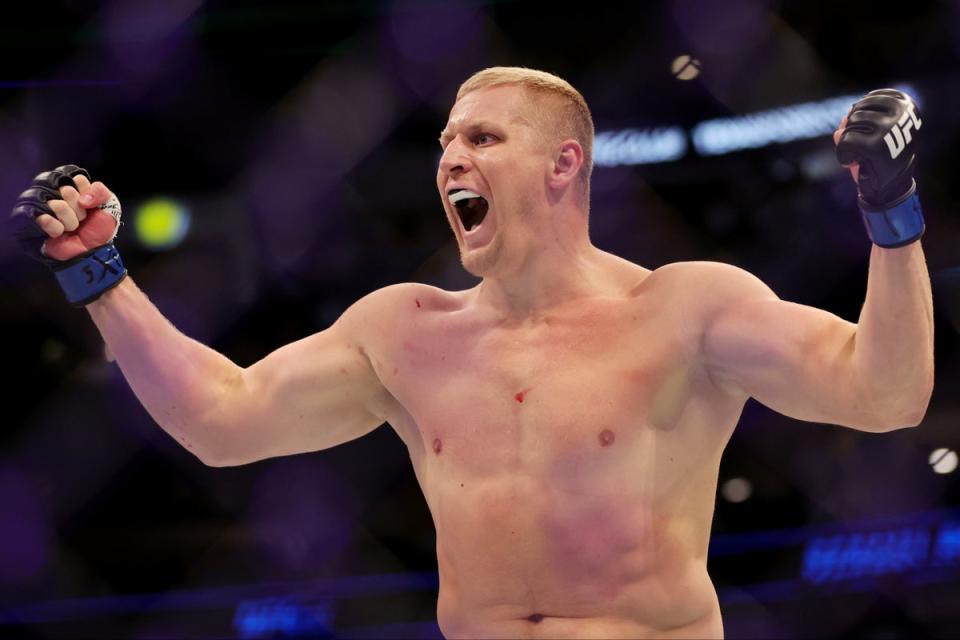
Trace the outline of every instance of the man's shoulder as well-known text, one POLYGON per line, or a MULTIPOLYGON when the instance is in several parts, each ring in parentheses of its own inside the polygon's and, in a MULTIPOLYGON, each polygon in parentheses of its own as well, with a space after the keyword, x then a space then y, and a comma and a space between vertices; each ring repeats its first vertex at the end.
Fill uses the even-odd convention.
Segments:
POLYGON ((681 292, 692 303, 702 308, 715 310, 728 304, 747 299, 774 296, 772 290, 759 278, 743 268, 727 263, 712 261, 686 261, 666 264, 656 269, 650 274, 651 284, 661 283, 675 294, 681 292))
POLYGON ((651 272, 651 276, 656 276, 665 280, 680 281, 694 287, 704 286, 709 287, 717 286, 738 288, 755 286, 762 281, 750 272, 736 265, 715 261, 682 261, 663 265, 651 272))
POLYGON ((362 297, 343 314, 352 321, 365 323, 380 320, 398 321, 413 314, 435 311, 454 311, 464 306, 465 291, 447 291, 427 284, 411 282, 390 285, 376 290, 362 297))

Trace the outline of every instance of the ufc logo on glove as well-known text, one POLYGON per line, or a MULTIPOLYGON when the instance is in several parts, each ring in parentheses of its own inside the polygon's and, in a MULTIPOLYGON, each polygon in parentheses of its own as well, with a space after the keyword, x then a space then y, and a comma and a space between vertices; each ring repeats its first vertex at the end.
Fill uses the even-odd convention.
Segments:
POLYGON ((891 160, 897 158, 904 149, 912 140, 911 129, 918 130, 921 126, 922 122, 916 114, 913 104, 910 104, 900 118, 897 124, 893 126, 883 139, 890 153, 891 160))

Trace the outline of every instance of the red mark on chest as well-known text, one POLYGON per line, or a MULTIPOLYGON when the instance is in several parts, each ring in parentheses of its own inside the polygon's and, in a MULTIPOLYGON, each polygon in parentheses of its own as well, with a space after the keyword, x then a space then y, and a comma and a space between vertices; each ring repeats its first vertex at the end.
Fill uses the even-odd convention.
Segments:
POLYGON ((531 389, 528 388, 519 392, 514 396, 516 401, 519 403, 523 403, 526 396, 531 389))
POLYGON ((604 429, 599 435, 598 438, 601 446, 606 447, 611 445, 615 440, 615 436, 614 432, 608 429, 604 429))
POLYGON ((417 308, 421 308, 422 307, 421 303, 419 299, 415 299, 415 301, 417 308))
POLYGON ((361 355, 365 355, 366 353, 364 348, 362 347, 364 346, 358 346, 358 351, 361 355))
POLYGON ((439 455, 441 453, 442 449, 442 442, 439 438, 435 438, 433 442, 433 449, 435 453, 439 455))
POLYGON ((397 375, 399 371, 399 370, 396 366, 393 370, 393 375, 397 375))
POLYGON ((339 370, 341 375, 345 376, 348 375, 348 372, 346 368, 341 367, 339 370))

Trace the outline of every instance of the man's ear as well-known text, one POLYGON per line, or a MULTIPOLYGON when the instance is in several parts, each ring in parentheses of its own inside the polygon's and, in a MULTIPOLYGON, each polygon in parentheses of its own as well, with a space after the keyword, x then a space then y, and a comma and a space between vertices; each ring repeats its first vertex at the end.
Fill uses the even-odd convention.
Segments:
POLYGON ((550 186, 557 189, 563 189, 573 181, 581 169, 584 161, 583 150, 579 142, 573 139, 567 139, 561 143, 555 156, 549 180, 550 186))

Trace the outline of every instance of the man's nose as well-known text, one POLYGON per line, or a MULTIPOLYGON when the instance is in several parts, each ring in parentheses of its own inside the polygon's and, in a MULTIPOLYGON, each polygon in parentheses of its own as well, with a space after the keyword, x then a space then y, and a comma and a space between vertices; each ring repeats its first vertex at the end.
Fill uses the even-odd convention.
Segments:
POLYGON ((461 142, 459 136, 448 144, 441 157, 440 162, 440 170, 451 177, 454 177, 470 170, 472 167, 471 161, 465 147, 461 142))

